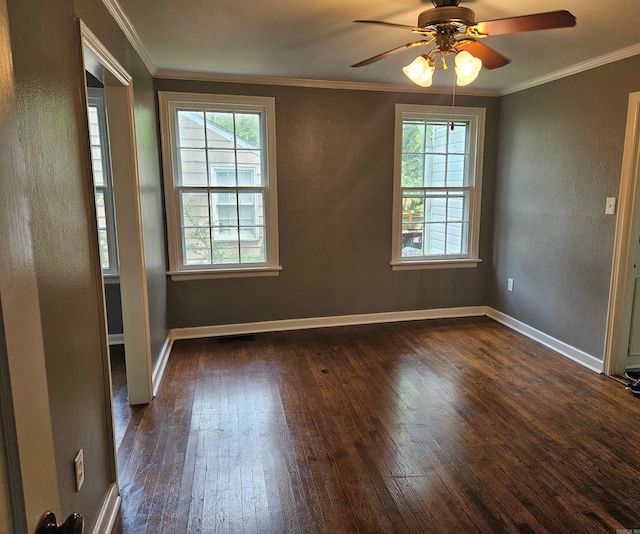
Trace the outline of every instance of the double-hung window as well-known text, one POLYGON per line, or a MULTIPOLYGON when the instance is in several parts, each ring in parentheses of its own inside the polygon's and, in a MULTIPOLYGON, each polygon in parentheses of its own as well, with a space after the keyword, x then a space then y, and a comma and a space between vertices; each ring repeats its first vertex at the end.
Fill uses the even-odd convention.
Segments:
POLYGON ((212 277, 272 275, 279 273, 277 223, 275 153, 275 107, 274 98, 159 92, 162 132, 169 249, 170 273, 174 279, 212 277))
POLYGON ((394 270, 445 267, 473 267, 479 263, 479 233, 485 110, 480 108, 447 108, 431 106, 397 104, 396 112, 393 231, 391 264, 394 270))
POLYGON ((119 273, 116 234, 112 176, 111 170, 105 99, 103 89, 88 88, 88 110, 92 165, 98 228, 99 248, 102 270, 106 278, 115 278, 119 273))

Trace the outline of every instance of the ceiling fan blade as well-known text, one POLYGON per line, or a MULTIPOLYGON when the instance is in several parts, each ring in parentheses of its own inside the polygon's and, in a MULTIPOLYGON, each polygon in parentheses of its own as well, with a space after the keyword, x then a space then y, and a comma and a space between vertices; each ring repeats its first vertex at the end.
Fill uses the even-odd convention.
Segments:
POLYGON ((483 67, 487 69, 494 69, 502 67, 510 63, 511 61, 483 43, 482 42, 470 39, 466 39, 456 46, 456 48, 461 51, 467 51, 473 56, 482 59, 483 67))
POLYGON ((488 35, 497 35, 540 30, 557 28, 572 27, 576 25, 576 17, 568 11, 564 10, 548 12, 509 18, 499 19, 476 23, 475 27, 480 33, 488 35))
POLYGON ((405 25, 399 24, 380 21, 370 20, 355 20, 354 22, 358 23, 362 23, 373 24, 404 29, 416 32, 420 32, 424 33, 426 31, 422 28, 405 25))
POLYGON ((413 47, 426 45, 434 41, 434 37, 430 39, 412 42, 387 51, 372 57, 359 62, 350 66, 355 67, 360 67, 365 66, 380 60, 392 54, 403 50, 408 49, 413 47))

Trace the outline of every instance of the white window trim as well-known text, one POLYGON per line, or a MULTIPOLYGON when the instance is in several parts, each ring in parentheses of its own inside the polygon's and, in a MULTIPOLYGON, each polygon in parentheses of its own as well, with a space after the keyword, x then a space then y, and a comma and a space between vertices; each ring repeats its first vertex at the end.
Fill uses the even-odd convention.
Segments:
POLYGON ((279 263, 276 172, 275 123, 275 99, 271 97, 263 97, 158 91, 159 102, 166 210, 169 265, 167 273, 174 280, 183 280, 264 276, 277 276, 282 269, 279 263), (246 106, 249 111, 260 107, 263 114, 264 126, 263 146, 266 162, 264 170, 266 183, 265 208, 265 231, 267 262, 263 264, 240 265, 242 264, 205 266, 199 265, 185 266, 182 257, 182 241, 180 233, 180 222, 179 203, 176 196, 177 176, 177 160, 175 123, 173 119, 176 109, 190 109, 212 108, 238 110, 246 106))
POLYGON ((485 126, 486 111, 484 108, 458 107, 454 109, 450 107, 406 104, 396 104, 395 118, 394 159, 394 177, 391 267, 394 271, 426 269, 474 268, 482 261, 479 256, 480 223, 485 126), (439 118, 447 120, 468 120, 475 124, 470 141, 472 148, 470 156, 469 167, 475 171, 473 184, 470 190, 469 234, 468 253, 464 255, 438 256, 432 258, 420 257, 402 257, 402 191, 401 184, 403 119, 412 116, 419 118, 439 118))
MULTIPOLYGON (((107 238, 109 250, 109 269, 103 269, 103 276, 105 283, 119 283, 119 258, 116 234, 116 223, 115 204, 113 188, 113 178, 111 166, 110 144, 107 121, 106 98, 103 90, 91 87, 87 91, 88 105, 96 107, 99 120, 98 124, 101 142, 100 146, 103 169, 104 193, 106 223, 107 221, 107 238)), ((94 180, 94 195, 97 187, 94 180)))

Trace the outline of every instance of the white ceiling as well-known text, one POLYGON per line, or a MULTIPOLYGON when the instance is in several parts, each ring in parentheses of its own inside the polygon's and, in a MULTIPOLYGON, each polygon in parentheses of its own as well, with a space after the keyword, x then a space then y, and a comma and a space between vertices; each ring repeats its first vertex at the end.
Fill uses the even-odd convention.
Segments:
MULTIPOLYGON (((351 68, 351 64, 420 38, 407 30, 352 23, 357 19, 373 19, 415 26, 419 12, 432 7, 430 0, 282 0, 255 2, 243 0, 118 0, 159 72, 176 71, 239 76, 249 76, 412 85, 401 72, 401 68, 425 51, 407 50, 365 67, 351 68)), ((577 18, 577 27, 489 37, 483 42, 510 59, 512 63, 500 69, 483 71, 467 92, 486 91, 498 93, 539 78, 633 46, 618 56, 640 53, 640 0, 510 0, 462 0, 461 5, 474 10, 478 21, 564 9, 571 11, 577 18)), ((434 77, 434 85, 451 87, 452 79, 439 70, 434 77)))

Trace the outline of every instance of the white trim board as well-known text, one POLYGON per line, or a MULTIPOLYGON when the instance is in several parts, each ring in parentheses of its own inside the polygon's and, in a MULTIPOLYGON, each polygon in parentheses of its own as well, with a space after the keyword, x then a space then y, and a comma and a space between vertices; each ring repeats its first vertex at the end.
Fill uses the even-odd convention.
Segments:
POLYGON ((499 96, 503 96, 521 91, 589 70, 630 57, 640 54, 640 43, 576 64, 542 76, 509 86, 499 91, 499 96))
POLYGON ((153 373, 154 397, 157 393, 175 340, 225 336, 332 327, 349 326, 420 320, 485 316, 535 341, 561 355, 597 373, 602 373, 603 362, 593 356, 490 307, 484 306, 462 307, 349 315, 231 324, 171 329, 163 347, 160 359, 153 373))
POLYGON ((475 306, 473 307, 445 308, 440 309, 390 312, 308 318, 259 322, 171 329, 171 339, 192 339, 197 338, 260 333, 330 327, 347 326, 417 320, 464 317, 481 316, 485 315, 485 306, 475 306))
POLYGON ((123 345, 124 343, 124 336, 123 332, 118 334, 108 334, 108 341, 110 346, 113 345, 123 345))
POLYGON ((543 332, 509 316, 490 307, 487 307, 486 316, 539 343, 595 372, 602 373, 603 365, 602 361, 584 352, 543 332))
POLYGON ((104 500, 93 530, 93 534, 110 534, 115 523, 121 504, 121 499, 118 487, 116 483, 112 483, 104 500))
POLYGON ((161 350, 159 359, 153 370, 152 377, 152 385, 153 397, 156 397, 162 381, 166 367, 167 362, 173 346, 174 338, 169 334, 166 339, 161 350))
MULTIPOLYGON (((425 93, 425 88, 412 84, 402 84, 332 80, 301 78, 275 77, 247 75, 239 75, 160 69, 153 74, 156 79, 166 79, 225 83, 281 86, 325 89, 354 90, 406 93, 425 93)), ((456 88, 457 95, 472 96, 498 97, 501 93, 496 89, 485 89, 469 87, 456 88)), ((441 87, 433 86, 428 89, 428 94, 451 94, 451 87, 441 87)))
POLYGON ((131 45, 136 51, 147 68, 152 75, 156 75, 157 68, 152 58, 144 44, 140 38, 134 26, 120 5, 117 0, 103 0, 103 3, 120 28, 131 45))

